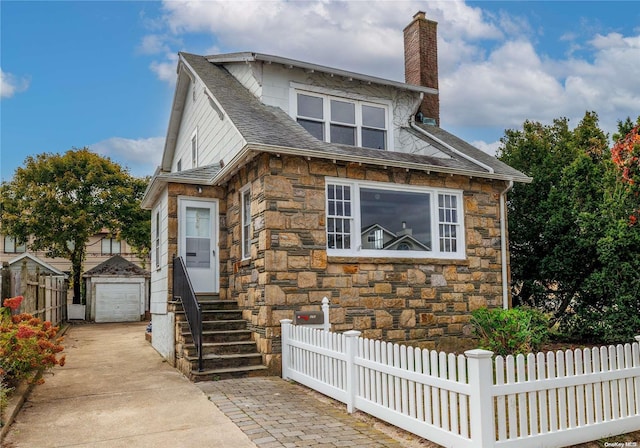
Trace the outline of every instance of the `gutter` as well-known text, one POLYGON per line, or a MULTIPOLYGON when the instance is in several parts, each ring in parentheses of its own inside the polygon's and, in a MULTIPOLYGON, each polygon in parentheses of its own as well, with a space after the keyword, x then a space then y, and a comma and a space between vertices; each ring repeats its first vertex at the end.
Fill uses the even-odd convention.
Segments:
POLYGON ((514 182, 509 180, 507 186, 500 194, 500 223, 501 245, 501 263, 502 287, 503 309, 509 309, 509 290, 508 279, 507 256, 507 246, 506 223, 507 216, 506 209, 506 203, 507 193, 513 188, 514 182))

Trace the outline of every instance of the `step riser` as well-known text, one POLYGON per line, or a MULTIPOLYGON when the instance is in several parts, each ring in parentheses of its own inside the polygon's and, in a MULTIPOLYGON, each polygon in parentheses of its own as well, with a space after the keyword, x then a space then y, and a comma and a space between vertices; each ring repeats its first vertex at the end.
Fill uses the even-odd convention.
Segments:
MULTIPOLYGON (((202 339, 203 343, 222 343, 239 342, 252 341, 251 333, 250 332, 237 334, 231 333, 226 334, 224 333, 214 334, 210 335, 204 334, 202 339)), ((193 344, 193 338, 191 334, 187 333, 182 335, 180 342, 187 344, 193 344)))
MULTIPOLYGON (((238 330, 246 329, 247 321, 237 319, 235 320, 205 321, 202 324, 202 328, 204 332, 211 331, 238 330)), ((188 323, 184 322, 183 323, 179 323, 182 333, 190 332, 190 329, 188 323)))
MULTIPOLYGON (((242 312, 238 310, 227 310, 225 311, 211 311, 202 313, 202 317, 203 323, 209 321, 215 321, 238 320, 243 320, 242 312)), ((180 316, 176 315, 176 321, 185 324, 188 322, 185 315, 180 316)))
MULTIPOLYGON (((203 368, 207 370, 213 369, 236 368, 250 366, 257 366, 262 364, 262 356, 255 356, 253 357, 242 358, 212 359, 207 359, 203 360, 203 368)), ((198 370, 198 364, 197 360, 191 360, 192 370, 198 370)))
MULTIPOLYGON (((243 354, 257 354, 257 349, 255 344, 246 344, 238 345, 234 344, 232 345, 218 346, 214 347, 206 346, 203 347, 203 355, 213 354, 220 355, 243 354)), ((195 347, 184 347, 183 352, 183 356, 192 357, 198 356, 195 347)))

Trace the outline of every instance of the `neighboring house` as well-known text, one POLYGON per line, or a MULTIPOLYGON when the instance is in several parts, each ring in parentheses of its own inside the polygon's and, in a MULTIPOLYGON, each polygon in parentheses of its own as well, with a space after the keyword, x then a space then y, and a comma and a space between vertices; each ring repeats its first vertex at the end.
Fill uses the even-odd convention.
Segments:
MULTIPOLYGON (((141 266, 145 263, 148 268, 148 261, 142 262, 129 245, 125 241, 121 241, 115 238, 105 231, 91 236, 86 246, 86 258, 84 262, 84 269, 87 270, 92 268, 112 257, 114 255, 119 255, 141 266)), ((23 253, 28 253, 46 262, 57 269, 68 273, 71 267, 70 261, 63 258, 49 258, 44 251, 29 251, 25 244, 17 244, 13 237, 4 235, 0 235, 0 262, 8 261, 23 253)))
POLYGON ((514 182, 528 182, 532 179, 440 128, 437 69, 436 24, 419 12, 405 30, 406 84, 271 55, 248 52, 207 56, 179 53, 177 83, 162 161, 146 192, 142 207, 152 210, 151 303, 154 347, 171 361, 175 353, 174 312, 172 306, 172 257, 183 257, 194 289, 237 302, 267 366, 278 371, 280 319, 292 318, 296 309, 319 309, 323 296, 331 299, 331 322, 334 330, 358 329, 368 338, 422 341, 426 347, 441 347, 467 335, 470 312, 479 307, 509 307, 507 235, 505 208, 506 194, 514 182))

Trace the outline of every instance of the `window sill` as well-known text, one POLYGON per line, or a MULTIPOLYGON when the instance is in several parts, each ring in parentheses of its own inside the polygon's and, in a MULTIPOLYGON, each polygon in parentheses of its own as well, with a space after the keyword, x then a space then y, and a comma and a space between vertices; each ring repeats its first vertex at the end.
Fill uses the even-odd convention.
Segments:
POLYGON ((468 266, 470 262, 466 259, 454 259, 432 258, 418 258, 408 257, 404 258, 388 257, 367 257, 345 256, 333 256, 329 255, 326 260, 330 263, 357 263, 386 264, 400 264, 404 263, 419 264, 449 265, 468 266))

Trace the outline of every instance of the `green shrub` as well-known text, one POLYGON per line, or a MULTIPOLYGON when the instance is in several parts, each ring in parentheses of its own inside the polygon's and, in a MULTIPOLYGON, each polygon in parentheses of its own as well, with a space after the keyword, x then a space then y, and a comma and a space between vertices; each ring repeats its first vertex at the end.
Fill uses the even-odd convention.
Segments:
POLYGON ((481 308, 473 312, 471 321, 480 339, 480 348, 493 351, 495 355, 523 354, 538 351, 547 340, 549 335, 548 324, 548 319, 544 314, 537 310, 525 308, 501 309, 493 309, 481 308))

